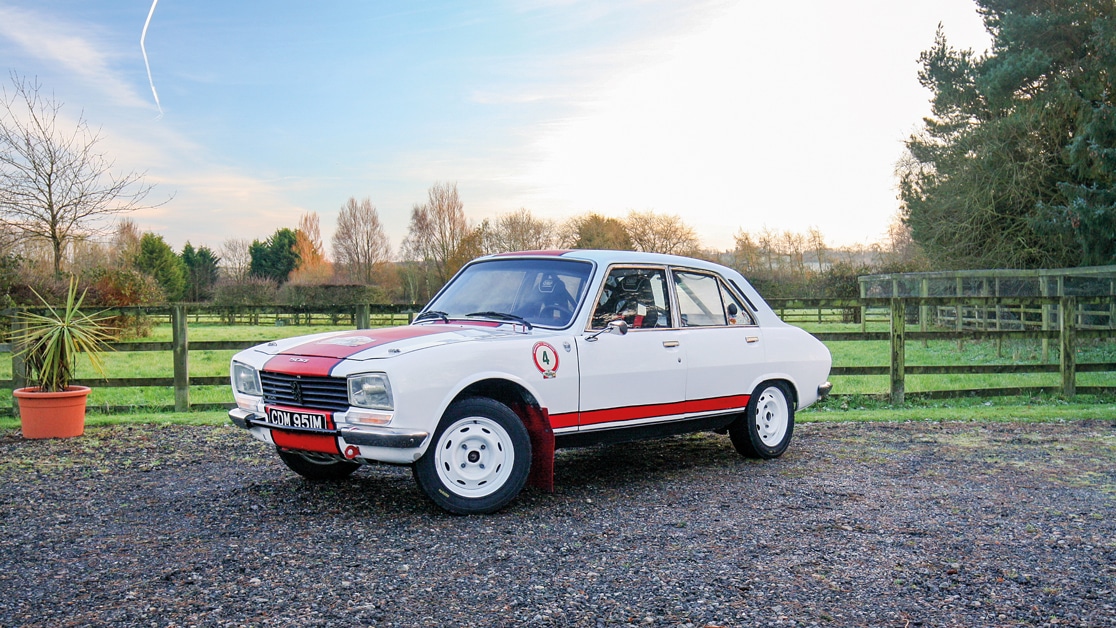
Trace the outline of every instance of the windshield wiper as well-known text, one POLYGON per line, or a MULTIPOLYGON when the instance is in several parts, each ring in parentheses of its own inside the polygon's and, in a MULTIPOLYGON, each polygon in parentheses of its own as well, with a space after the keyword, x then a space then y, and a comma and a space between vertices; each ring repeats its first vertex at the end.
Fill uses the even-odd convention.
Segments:
POLYGON ((446 312, 435 310, 429 310, 420 314, 414 319, 416 322, 428 318, 440 318, 444 323, 449 324, 450 320, 448 315, 446 312))
POLYGON ((466 314, 467 317, 478 317, 493 318, 501 320, 508 320, 520 323, 524 325, 529 330, 533 329, 532 324, 520 316, 508 313, 493 311, 480 311, 482 312, 477 312, 466 314))

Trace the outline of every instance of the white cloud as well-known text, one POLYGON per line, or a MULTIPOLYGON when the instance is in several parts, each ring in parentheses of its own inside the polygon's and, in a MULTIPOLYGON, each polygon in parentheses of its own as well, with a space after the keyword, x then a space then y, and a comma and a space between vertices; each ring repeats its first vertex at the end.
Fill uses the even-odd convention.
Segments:
POLYGON ((104 46, 89 35, 90 26, 73 24, 48 16, 11 7, 0 6, 0 37, 8 40, 15 44, 27 55, 54 67, 58 71, 71 74, 89 86, 94 87, 120 106, 141 107, 148 103, 138 95, 131 85, 119 78, 112 68, 112 55, 107 53, 104 46))
MULTIPOLYGON (((708 17, 704 23, 666 38, 639 43, 614 53, 617 63, 594 84, 575 90, 581 103, 577 112, 537 126, 519 181, 528 191, 519 204, 571 213, 593 210, 618 217, 630 209, 648 209, 680 215, 696 228, 707 246, 729 247, 738 228, 755 231, 766 225, 803 232, 817 225, 835 245, 877 240, 898 208, 893 173, 905 136, 925 112, 927 96, 916 83, 918 51, 930 45, 942 5, 914 14, 890 1, 862 0, 839 5, 733 4, 708 17)), ((977 18, 969 3, 962 35, 969 36, 977 18)))

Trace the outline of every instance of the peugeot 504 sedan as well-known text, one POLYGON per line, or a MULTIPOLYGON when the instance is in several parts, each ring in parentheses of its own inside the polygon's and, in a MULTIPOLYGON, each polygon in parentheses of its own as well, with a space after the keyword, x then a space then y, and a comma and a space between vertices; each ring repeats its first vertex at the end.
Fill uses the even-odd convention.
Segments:
POLYGON ((783 322, 739 272, 720 265, 685 257, 618 251, 565 250, 491 255, 469 262, 407 326, 316 334, 271 342, 240 352, 231 361, 231 380, 237 407, 229 412, 230 420, 272 447, 291 470, 314 481, 341 478, 368 463, 410 465, 419 488, 438 506, 457 514, 488 513, 505 507, 529 483, 552 491, 555 448, 628 441, 699 431, 724 432, 743 456, 771 459, 783 455, 792 440, 795 412, 828 394, 831 357, 825 345, 804 331, 783 322))

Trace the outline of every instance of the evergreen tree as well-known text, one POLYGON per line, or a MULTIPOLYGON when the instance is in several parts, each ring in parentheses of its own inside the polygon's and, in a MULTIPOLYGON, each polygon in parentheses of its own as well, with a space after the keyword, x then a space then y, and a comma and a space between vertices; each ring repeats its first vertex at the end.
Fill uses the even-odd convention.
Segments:
POLYGON ((153 277, 162 289, 168 301, 177 301, 183 298, 186 286, 186 268, 182 260, 166 242, 162 236, 147 232, 140 238, 139 251, 135 261, 135 268, 153 277))
POLYGON ((287 281, 292 271, 298 267, 299 257, 296 248, 298 239, 295 231, 288 228, 281 228, 265 241, 254 240, 249 249, 251 260, 249 274, 256 277, 273 280, 281 284, 287 281))
POLYGON ((218 265, 220 260, 206 245, 196 249, 187 241, 182 252, 181 257, 186 269, 186 283, 185 298, 190 301, 197 302, 209 299, 212 295, 212 289, 218 278, 218 265))
POLYGON ((982 56, 950 47, 941 28, 932 47, 921 55, 920 82, 933 92, 932 114, 922 131, 907 142, 910 158, 900 165, 900 190, 907 224, 937 268, 1009 267, 1020 268, 1116 263, 1116 147, 1116 122, 1113 118, 1112 68, 1116 67, 1116 35, 1112 0, 1081 0, 1074 2, 1050 2, 1046 0, 977 0, 978 9, 994 42, 990 51, 982 56))

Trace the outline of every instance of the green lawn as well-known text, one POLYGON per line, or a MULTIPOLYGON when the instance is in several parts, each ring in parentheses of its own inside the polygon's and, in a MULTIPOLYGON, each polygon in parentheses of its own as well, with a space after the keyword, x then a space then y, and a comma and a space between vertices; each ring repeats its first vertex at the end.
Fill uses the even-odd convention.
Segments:
MULTIPOLYGON (((908 342, 906 360, 907 365, 963 365, 1040 364, 1042 357, 1040 341, 1005 340, 1001 343, 990 341, 954 341, 908 342)), ((907 376, 906 389, 908 393, 941 390, 960 390, 1009 387, 1060 386, 1060 376, 1056 373, 1043 374, 907 376)), ((281 326, 273 325, 222 325, 211 323, 190 323, 190 341, 244 341, 251 343, 325 331, 351 329, 346 325, 281 326)), ((137 414, 147 416, 156 408, 174 405, 173 389, 166 387, 143 387, 121 388, 95 387, 90 399, 91 414, 107 406, 134 407, 137 414)), ((114 352, 106 355, 105 360, 110 377, 173 377, 171 352, 114 352)), ((843 341, 827 343, 837 366, 886 366, 889 361, 889 344, 885 341, 843 341)), ((884 395, 889 391, 886 376, 833 376, 834 394, 847 405, 849 394, 855 399, 884 395)), ((233 351, 190 351, 190 372, 193 377, 225 377, 233 351)), ((1082 340, 1076 355, 1078 363, 1116 363, 1116 338, 1082 340)), ((232 403, 229 386, 192 386, 190 393, 191 403, 232 403)), ((1116 373, 1078 373, 1077 385, 1116 387, 1116 373)), ((860 331, 859 324, 803 323, 808 331, 860 331)), ((172 338, 169 324, 158 324, 145 342, 167 342, 172 338)), ((5 354, 0 359, 0 378, 10 378, 11 362, 5 354)), ((78 378, 96 378, 86 363, 79 363, 78 378)), ((3 389, 0 393, 0 407, 10 407, 11 392, 3 389)), ((837 411, 847 414, 855 409, 838 410, 831 402, 820 409, 822 413, 837 411)), ((871 322, 869 331, 885 331, 887 325, 871 322)), ((1057 354, 1051 351, 1047 361, 1057 364, 1057 354)), ((986 406, 975 406, 974 411, 987 414, 986 406)), ((223 420, 223 413, 216 413, 217 421, 223 420)), ((957 401, 948 407, 958 408, 957 401)), ((1018 407, 1020 401, 1008 405, 1018 407)))

